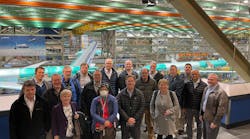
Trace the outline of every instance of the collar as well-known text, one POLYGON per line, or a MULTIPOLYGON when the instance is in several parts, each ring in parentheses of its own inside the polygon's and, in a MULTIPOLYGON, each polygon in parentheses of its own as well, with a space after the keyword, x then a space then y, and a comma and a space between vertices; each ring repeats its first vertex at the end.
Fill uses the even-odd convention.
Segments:
MULTIPOLYGON (((32 102, 32 101, 30 101, 24 94, 24 98, 25 102, 32 102)), ((35 103, 36 98, 35 94, 34 96, 33 103, 34 101, 35 103)))
POLYGON ((201 81, 200 77, 195 83, 193 80, 193 83, 199 84, 201 81))
POLYGON ((43 78, 41 82, 37 82, 39 81, 35 78, 34 77, 35 84, 39 85, 39 86, 43 85, 44 81, 44 80, 43 78))
MULTIPOLYGON (((108 71, 105 67, 104 70, 107 74, 108 72, 108 71)), ((110 70, 111 74, 112 72, 112 67, 110 70)))

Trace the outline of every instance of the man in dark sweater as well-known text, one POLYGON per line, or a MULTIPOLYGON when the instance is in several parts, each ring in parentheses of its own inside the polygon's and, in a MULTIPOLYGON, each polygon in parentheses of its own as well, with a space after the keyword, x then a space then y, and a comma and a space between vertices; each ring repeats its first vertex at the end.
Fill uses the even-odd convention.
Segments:
POLYGON ((200 105, 204 89, 208 85, 200 79, 200 75, 198 70, 194 70, 191 72, 192 76, 192 80, 186 83, 184 87, 183 94, 184 92, 183 96, 184 106, 183 105, 184 110, 186 113, 187 126, 186 131, 187 131, 188 139, 192 139, 192 129, 193 117, 195 117, 195 120, 197 124, 197 139, 201 139, 202 133, 201 124, 201 120, 200 122, 199 117, 200 105))

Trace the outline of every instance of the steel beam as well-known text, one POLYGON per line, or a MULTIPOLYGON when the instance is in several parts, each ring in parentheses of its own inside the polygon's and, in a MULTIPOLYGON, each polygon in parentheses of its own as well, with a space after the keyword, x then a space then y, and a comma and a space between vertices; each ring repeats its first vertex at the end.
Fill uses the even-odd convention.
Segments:
POLYGON ((187 21, 204 37, 207 41, 229 64, 245 81, 250 82, 250 64, 237 48, 229 41, 225 35, 209 17, 204 11, 196 2, 195 0, 168 0, 168 2, 172 4, 187 21))

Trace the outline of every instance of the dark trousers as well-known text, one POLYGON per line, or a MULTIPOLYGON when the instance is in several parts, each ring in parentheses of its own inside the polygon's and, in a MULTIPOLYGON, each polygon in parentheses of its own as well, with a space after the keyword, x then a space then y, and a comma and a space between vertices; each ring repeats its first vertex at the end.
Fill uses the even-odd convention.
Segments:
POLYGON ((203 137, 205 139, 216 139, 217 138, 220 126, 221 125, 217 125, 219 126, 213 129, 210 128, 210 124, 212 123, 209 122, 204 120, 203 125, 203 134, 204 132, 203 137))
POLYGON ((193 135, 192 127, 193 123, 193 117, 195 117, 195 120, 197 124, 197 139, 201 139, 202 133, 202 125, 200 120, 199 119, 199 111, 194 109, 187 109, 186 113, 186 117, 187 125, 186 129, 188 137, 188 139, 192 139, 193 135))
POLYGON ((114 127, 110 128, 105 128, 105 130, 98 132, 95 131, 94 136, 93 134, 93 139, 115 139, 116 135, 116 131, 114 127))
POLYGON ((137 124, 133 126, 127 126, 125 122, 121 122, 122 139, 129 139, 129 137, 132 137, 134 139, 140 139, 140 124, 137 124))

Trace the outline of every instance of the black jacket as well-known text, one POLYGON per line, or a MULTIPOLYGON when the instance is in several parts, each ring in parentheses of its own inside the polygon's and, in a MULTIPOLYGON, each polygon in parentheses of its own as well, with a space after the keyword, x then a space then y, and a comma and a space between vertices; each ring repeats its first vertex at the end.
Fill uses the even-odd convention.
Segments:
POLYGON ((135 89, 131 98, 130 97, 127 91, 127 88, 124 88, 117 96, 118 103, 119 107, 119 111, 120 117, 121 122, 127 122, 127 120, 131 117, 135 118, 136 120, 136 124, 138 124, 140 125, 142 118, 144 110, 144 102, 145 104, 144 96, 139 89, 135 89))
POLYGON ((13 103, 10 110, 9 121, 10 135, 10 139, 38 139, 46 134, 44 133, 49 130, 49 126, 48 117, 49 117, 48 108, 46 102, 42 98, 37 95, 36 94, 36 98, 34 108, 32 115, 32 119, 31 120, 29 109, 26 104, 24 98, 24 94, 13 103))
POLYGON ((102 75, 102 82, 104 83, 108 83, 111 89, 113 97, 114 95, 115 97, 118 93, 118 75, 114 68, 112 68, 112 74, 110 80, 108 77, 105 72, 105 68, 104 67, 101 71, 102 75))
MULTIPOLYGON (((118 81, 119 87, 120 90, 124 89, 126 86, 126 82, 125 84, 126 77, 128 74, 126 70, 125 70, 120 73, 118 81)), ((138 73, 134 71, 132 71, 132 76, 133 74, 136 78, 137 80, 138 76, 138 73)))
POLYGON ((156 82, 158 85, 158 83, 161 78, 162 80, 164 76, 158 71, 157 72, 153 78, 156 82))
POLYGON ((203 94, 203 92, 205 88, 207 85, 206 83, 201 80, 200 81, 197 87, 195 88, 194 89, 194 85, 193 81, 190 81, 186 83, 184 87, 183 94, 184 108, 195 109, 199 111, 200 109, 200 105, 203 94))
POLYGON ((87 115, 89 118, 90 116, 90 111, 91 103, 94 98, 98 96, 98 94, 95 90, 94 86, 94 82, 92 80, 91 82, 86 84, 81 94, 80 99, 80 103, 81 101, 80 105, 81 111, 87 115))

